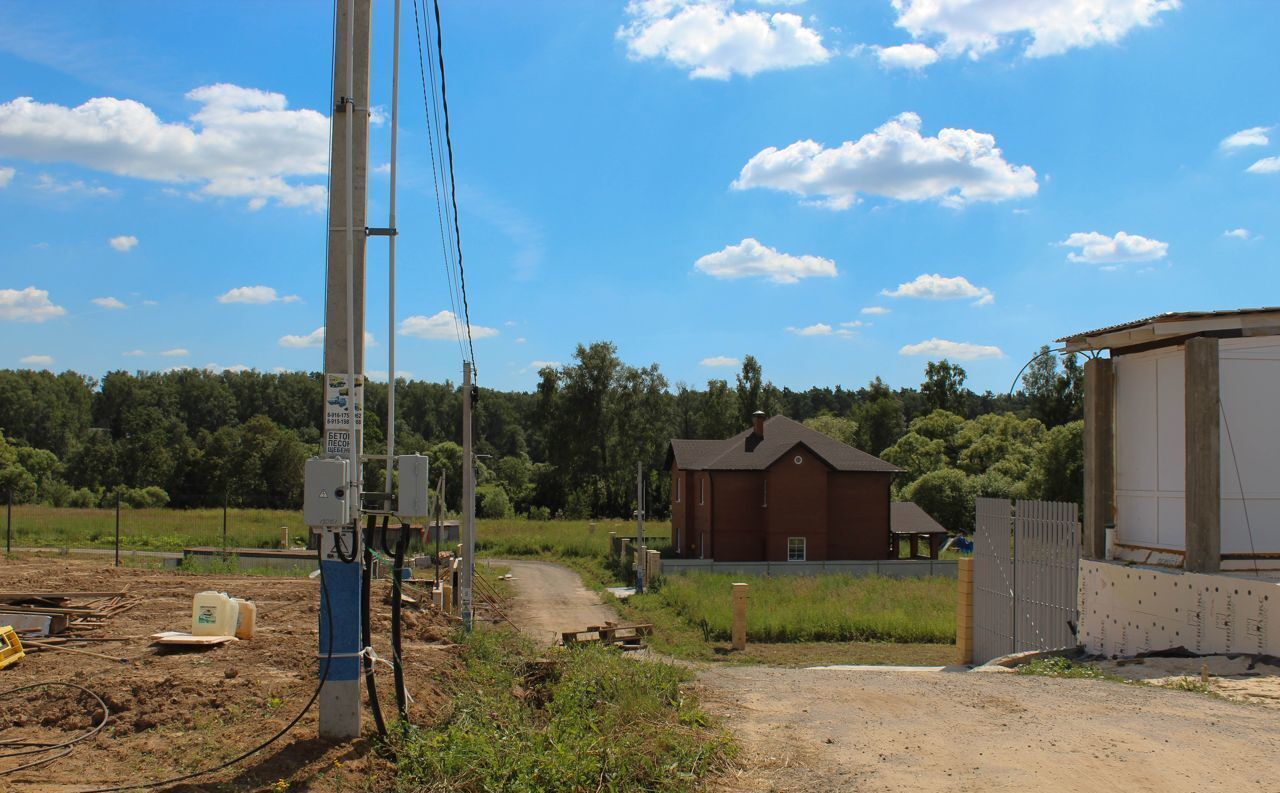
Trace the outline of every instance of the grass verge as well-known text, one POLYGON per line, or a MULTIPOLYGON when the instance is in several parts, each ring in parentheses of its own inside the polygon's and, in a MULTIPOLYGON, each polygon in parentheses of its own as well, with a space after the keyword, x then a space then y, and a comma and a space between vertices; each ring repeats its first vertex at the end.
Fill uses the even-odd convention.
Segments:
POLYGON ((597 646, 553 650, 540 654, 527 641, 506 630, 480 630, 458 639, 463 645, 463 674, 449 719, 431 729, 410 728, 399 738, 397 787, 407 791, 511 791, 515 793, 542 791, 658 791, 674 793, 699 789, 701 779, 726 765, 736 750, 727 735, 712 723, 683 686, 689 672, 671 665, 625 658, 615 651, 597 646))

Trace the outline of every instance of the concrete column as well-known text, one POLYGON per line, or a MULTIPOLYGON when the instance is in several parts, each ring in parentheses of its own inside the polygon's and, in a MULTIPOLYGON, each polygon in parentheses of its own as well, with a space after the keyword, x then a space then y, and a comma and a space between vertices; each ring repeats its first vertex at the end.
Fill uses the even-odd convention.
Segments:
POLYGON ((731 630, 732 650, 745 650, 746 644, 747 620, 747 597, 748 585, 744 583, 733 583, 732 588, 732 626, 731 630))
POLYGON ((1112 359, 1094 358, 1085 363, 1084 502, 1082 555, 1087 559, 1104 560, 1106 553, 1106 526, 1113 521, 1115 496, 1114 420, 1115 416, 1115 397, 1114 368, 1112 359))
POLYGON ((626 538, 622 538, 620 541, 620 547, 618 556, 622 569, 626 571, 629 554, 630 539, 626 538))
POLYGON ((661 573, 661 561, 660 552, 655 550, 649 550, 647 553, 647 562, 644 579, 648 587, 661 573))
POLYGON ((1184 569, 1193 572, 1218 572, 1221 565, 1220 434, 1219 341, 1214 338, 1197 337, 1186 341, 1184 356, 1185 368, 1185 554, 1184 569))
POLYGON ((618 544, 616 532, 608 532, 610 553, 613 556, 617 556, 618 552, 618 544))
POLYGON ((962 558, 957 562, 957 606, 956 633, 957 663, 962 665, 971 664, 973 660, 973 558, 962 558))

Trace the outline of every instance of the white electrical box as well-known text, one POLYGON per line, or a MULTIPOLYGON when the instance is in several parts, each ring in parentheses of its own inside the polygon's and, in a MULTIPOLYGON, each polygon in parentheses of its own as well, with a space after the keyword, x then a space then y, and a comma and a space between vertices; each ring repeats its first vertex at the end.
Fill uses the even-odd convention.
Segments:
POLYGON ((429 458, 421 455, 402 455, 397 457, 398 481, 398 501, 396 514, 401 518, 418 517, 426 517, 430 515, 429 495, 429 458))
POLYGON ((311 458, 306 461, 304 471, 304 522, 309 526, 345 526, 351 522, 350 504, 355 500, 346 492, 349 486, 348 475, 348 461, 344 459, 311 458))

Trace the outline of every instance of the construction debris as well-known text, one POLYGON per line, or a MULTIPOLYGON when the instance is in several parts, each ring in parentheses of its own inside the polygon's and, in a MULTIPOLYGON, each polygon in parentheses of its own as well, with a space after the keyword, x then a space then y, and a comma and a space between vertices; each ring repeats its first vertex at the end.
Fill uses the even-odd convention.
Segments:
POLYGON ((604 626, 592 626, 580 631, 569 631, 561 633, 561 641, 564 646, 597 642, 627 650, 643 649, 645 645, 642 638, 653 634, 653 625, 648 623, 621 626, 608 621, 604 626))
POLYGON ((0 670, 21 660, 25 655, 22 643, 13 628, 6 626, 0 626, 0 670))

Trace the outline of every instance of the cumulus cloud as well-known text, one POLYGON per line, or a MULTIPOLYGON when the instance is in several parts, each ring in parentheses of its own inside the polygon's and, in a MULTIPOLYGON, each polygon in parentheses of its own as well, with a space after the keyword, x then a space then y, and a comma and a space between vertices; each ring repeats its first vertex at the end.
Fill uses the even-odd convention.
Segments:
POLYGON ((740 244, 727 246, 720 251, 702 256, 695 263, 696 269, 714 277, 724 279, 736 279, 746 277, 761 277, 780 284, 796 283, 800 278, 817 277, 834 277, 839 273, 833 260, 810 255, 798 256, 782 253, 770 247, 763 245, 753 238, 745 238, 740 244))
POLYGON ((190 354, 188 350, 184 348, 174 348, 162 351, 158 354, 163 357, 185 357, 190 354))
POLYGON ((9 167, 0 167, 0 189, 8 186, 12 180, 16 173, 16 169, 9 167))
POLYGON ((864 315, 882 315, 890 313, 890 309, 879 306, 868 306, 861 309, 860 313, 864 315))
POLYGON ((76 107, 40 102, 25 96, 0 104, 0 155, 40 162, 69 162, 107 173, 176 185, 192 185, 203 195, 246 199, 255 209, 274 199, 279 205, 323 210, 326 198, 324 184, 305 182, 327 173, 328 119, 315 110, 289 110, 283 94, 222 83, 195 88, 185 96, 200 107, 184 122, 164 122, 148 106, 134 100, 109 97, 93 98, 76 107))
POLYGON ((882 289, 881 294, 888 297, 901 298, 911 298, 935 300, 974 299, 974 305, 981 306, 994 302, 994 295, 988 288, 976 286, 963 276, 946 277, 936 274, 922 274, 912 281, 901 284, 894 290, 882 289))
POLYGON ((1059 245, 1080 248, 1079 252, 1070 252, 1067 257, 1069 261, 1090 264, 1116 264, 1134 262, 1154 261, 1164 258, 1168 251, 1168 243, 1136 235, 1131 235, 1122 231, 1110 236, 1096 232, 1075 232, 1059 245))
MULTIPOLYGON (((217 363, 209 363, 205 365, 204 370, 214 374, 220 374, 225 372, 236 373, 251 371, 251 367, 243 364, 236 364, 228 366, 223 366, 217 363)), ((175 367, 174 370, 188 368, 190 367, 175 367)))
POLYGON ((909 112, 900 114, 855 142, 847 141, 831 150, 812 140, 798 141, 781 150, 771 146, 752 156, 732 185, 733 189, 768 188, 820 199, 821 204, 834 209, 845 209, 857 202, 861 194, 907 201, 937 200, 955 208, 971 202, 1011 200, 1035 195, 1039 187, 1034 169, 1026 165, 1013 165, 1005 160, 992 135, 971 130, 941 129, 935 138, 921 135, 921 116, 909 112))
MULTIPOLYGON (((398 332, 402 335, 426 339, 454 339, 456 333, 465 337, 465 326, 448 310, 443 310, 431 316, 415 315, 407 318, 401 322, 398 332)), ((471 329, 472 339, 481 339, 497 336, 500 332, 495 328, 472 324, 471 329)))
POLYGON ((736 367, 741 363, 737 358, 726 356, 714 356, 705 358, 700 361, 700 365, 708 367, 736 367))
POLYGON ((617 30, 617 37, 626 44, 628 55, 633 61, 660 58, 688 71, 692 78, 729 79, 734 73, 749 76, 765 71, 791 68, 825 62, 832 54, 823 46, 820 34, 806 26, 800 16, 791 13, 733 10, 733 0, 631 0, 626 9, 628 21, 617 30))
POLYGON ((1132 29, 1156 24, 1160 14, 1180 8, 1180 0, 891 0, 898 17, 895 24, 917 39, 937 41, 936 49, 943 55, 979 58, 1009 44, 1019 46, 1027 57, 1035 58, 1061 54, 1073 49, 1120 42, 1132 29))
POLYGON ((100 185, 89 184, 82 180, 61 181, 46 173, 41 173, 36 178, 35 188, 45 192, 55 194, 72 194, 96 197, 113 196, 117 192, 100 185))
POLYGON ((92 303, 100 307, 108 309, 123 309, 127 307, 123 302, 112 296, 106 296, 91 299, 92 303))
POLYGON ((109 246, 118 252, 124 253, 129 251, 138 245, 139 240, 136 236, 128 235, 121 235, 108 239, 109 246))
POLYGON ((1246 171, 1250 173, 1263 174, 1268 174, 1280 172, 1280 157, 1274 156, 1261 159, 1253 163, 1246 171))
MULTIPOLYGON (((845 337, 852 336, 854 332, 848 327, 836 328, 827 323, 820 322, 804 327, 798 327, 790 326, 786 328, 787 332, 801 336, 838 336, 845 337)), ((843 326, 847 326, 851 323, 839 323, 843 326)))
POLYGON ((1241 130, 1226 137, 1220 143, 1220 148, 1226 151, 1233 151, 1252 146, 1265 146, 1269 144, 1269 133, 1272 127, 1256 126, 1241 130))
POLYGON ((929 66, 936 62, 939 58, 938 53, 932 48, 926 45, 918 43, 910 43, 901 45, 876 48, 877 57, 881 66, 887 69, 901 68, 917 71, 929 66))
POLYGON ((325 329, 322 326, 309 333, 304 335, 288 335, 282 336, 279 340, 279 346, 289 348, 315 348, 320 347, 323 342, 325 329))
POLYGON ((1237 228, 1230 230, 1224 231, 1223 236, 1230 238, 1246 241, 1251 241, 1261 239, 1260 236, 1252 234, 1248 229, 1242 228, 1237 228))
POLYGON ((261 285, 232 288, 216 298, 219 303, 228 304, 236 303, 261 305, 277 302, 297 302, 302 299, 295 295, 279 295, 274 288, 261 285))
POLYGON ((20 360, 21 364, 32 365, 47 366, 52 364, 54 360, 52 356, 40 354, 23 356, 20 360))
POLYGON ((0 321, 42 322, 65 315, 66 311, 63 307, 54 304, 49 300, 48 291, 31 286, 21 290, 9 289, 0 289, 0 321))
POLYGON ((999 347, 946 340, 935 337, 916 344, 905 345, 898 352, 905 356, 927 356, 934 359, 943 358, 968 361, 972 360, 1004 358, 1004 354, 999 347))

